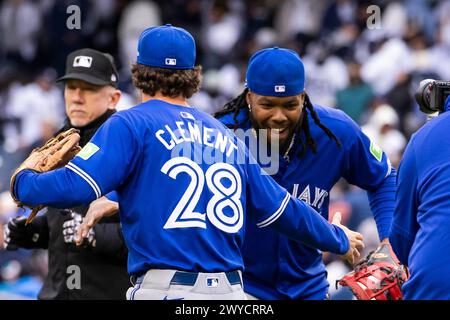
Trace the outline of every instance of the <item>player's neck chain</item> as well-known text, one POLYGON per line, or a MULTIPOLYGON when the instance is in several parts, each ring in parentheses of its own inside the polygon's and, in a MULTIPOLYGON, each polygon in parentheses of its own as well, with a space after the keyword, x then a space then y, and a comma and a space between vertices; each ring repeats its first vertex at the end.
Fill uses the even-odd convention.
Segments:
MULTIPOLYGON (((296 135, 295 132, 292 137, 289 145, 287 149, 283 155, 283 158, 288 162, 290 162, 289 153, 291 150, 294 144, 296 135)), ((252 134, 253 134, 256 139, 257 137, 257 132, 253 127, 252 130, 252 134)))
POLYGON ((295 138, 296 136, 295 132, 292 137, 289 145, 286 151, 283 156, 286 161, 289 162, 290 162, 289 153, 291 150, 294 144, 295 138))

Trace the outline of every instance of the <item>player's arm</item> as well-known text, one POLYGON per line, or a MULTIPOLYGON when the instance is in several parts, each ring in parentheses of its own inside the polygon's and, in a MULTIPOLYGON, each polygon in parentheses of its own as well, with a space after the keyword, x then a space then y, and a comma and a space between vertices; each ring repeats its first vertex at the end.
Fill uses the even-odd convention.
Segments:
POLYGON ((120 186, 123 181, 132 169, 137 158, 139 143, 133 132, 123 119, 114 114, 97 132, 89 143, 78 153, 76 157, 63 168, 44 173, 38 173, 28 170, 21 171, 16 178, 13 192, 20 201, 33 206, 42 204, 60 208, 67 208, 82 204, 87 204, 120 186))
POLYGON ((349 119, 347 129, 347 134, 351 136, 351 142, 342 146, 349 149, 345 151, 344 171, 343 175, 348 182, 366 190, 368 196, 370 207, 376 223, 379 237, 383 242, 388 242, 389 231, 391 226, 395 203, 396 183, 396 173, 385 153, 376 145, 363 133, 358 125, 349 119))
POLYGON ((270 176, 263 174, 262 170, 258 164, 248 164, 248 183, 247 206, 252 214, 256 214, 257 226, 263 228, 271 226, 287 236, 305 244, 323 251, 327 251, 342 255, 346 254, 350 261, 359 256, 359 250, 363 248, 362 235, 351 231, 344 227, 336 220, 337 225, 331 224, 312 208, 302 201, 291 197, 287 191, 276 183, 270 176))
POLYGON ((46 205, 58 208, 67 208, 88 203, 96 199, 96 195, 91 188, 88 183, 76 174, 65 168, 55 170, 45 173, 37 173, 30 170, 24 170, 17 175, 14 186, 14 194, 16 198, 30 206, 46 205))
POLYGON ((417 185, 418 181, 416 172, 417 172, 416 160, 414 146, 414 140, 412 140, 406 149, 399 167, 399 173, 398 173, 396 202, 395 207, 392 225, 389 238, 394 251, 402 264, 408 265, 408 257, 417 232, 419 228, 417 221, 417 210, 418 206, 417 195, 417 185))
MULTIPOLYGON (((77 245, 81 245, 88 236, 91 229, 95 227, 104 231, 105 239, 110 235, 110 231, 114 235, 118 235, 119 238, 115 237, 117 244, 123 249, 123 237, 121 231, 120 224, 97 224, 102 218, 114 215, 119 212, 119 205, 117 201, 117 194, 113 192, 92 202, 80 226, 77 231, 76 242, 77 245), (108 230, 108 228, 113 228, 113 230, 108 230)), ((105 247, 114 249, 111 245, 111 241, 104 241, 100 240, 100 244, 105 243, 105 247)))
MULTIPOLYGON (((102 223, 98 224, 93 228, 95 233, 96 241, 96 245, 94 249, 93 248, 94 252, 120 260, 124 261, 127 257, 128 252, 125 244, 121 227, 121 223, 115 222, 113 223, 102 223)), ((78 232, 75 241, 78 245, 78 232)))
POLYGON ((397 172, 393 167, 391 172, 375 190, 367 190, 367 193, 371 210, 375 220, 380 240, 384 243, 389 243, 388 237, 393 215, 395 205, 396 183, 397 172))

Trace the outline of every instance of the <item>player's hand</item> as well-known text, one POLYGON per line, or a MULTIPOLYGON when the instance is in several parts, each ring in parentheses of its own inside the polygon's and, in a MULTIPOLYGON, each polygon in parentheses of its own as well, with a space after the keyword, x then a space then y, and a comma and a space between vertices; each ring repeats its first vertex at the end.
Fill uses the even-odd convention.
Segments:
POLYGON ((91 203, 89 208, 82 222, 79 226, 76 235, 75 243, 79 246, 83 243, 84 239, 89 238, 89 235, 93 227, 98 223, 101 218, 112 215, 117 213, 119 209, 118 202, 112 201, 105 197, 101 197, 91 203))
MULTIPOLYGON (((76 244, 76 239, 77 231, 82 223, 83 219, 82 215, 70 209, 70 220, 64 221, 62 230, 64 242, 68 244, 76 244)), ((96 247, 96 242, 95 233, 94 229, 90 229, 88 234, 86 238, 86 244, 91 247, 96 247)))
POLYGON ((349 249, 346 254, 342 256, 352 265, 358 261, 360 257, 360 253, 365 246, 363 240, 362 234, 353 231, 349 229, 345 226, 341 224, 341 212, 336 212, 331 223, 339 227, 343 230, 347 237, 349 241, 349 249))
POLYGON ((37 221, 33 223, 26 225, 27 217, 18 217, 10 220, 4 227, 4 248, 7 250, 16 250, 19 248, 24 248, 29 249, 34 248, 38 248, 39 246, 41 227, 37 221))

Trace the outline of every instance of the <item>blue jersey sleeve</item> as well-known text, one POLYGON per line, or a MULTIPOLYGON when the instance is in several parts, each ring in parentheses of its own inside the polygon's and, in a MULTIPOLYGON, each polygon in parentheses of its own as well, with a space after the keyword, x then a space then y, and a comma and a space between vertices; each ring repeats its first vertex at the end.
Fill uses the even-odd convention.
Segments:
POLYGON ((103 124, 90 141, 66 167, 76 173, 88 183, 98 198, 102 195, 106 194, 119 187, 128 176, 133 169, 135 164, 139 160, 140 146, 136 135, 127 122, 126 119, 116 114, 103 124))
POLYGON ((36 206, 40 204, 63 208, 70 207, 81 204, 87 204, 107 193, 119 187, 121 183, 128 175, 138 157, 138 144, 132 132, 121 118, 112 116, 97 132, 91 140, 66 167, 45 173, 37 173, 27 170, 20 173, 16 178, 14 189, 14 193, 17 198, 28 205, 36 206))
POLYGON ((395 209, 389 239, 394 251, 402 264, 408 265, 408 257, 419 227, 417 220, 418 197, 417 192, 418 179, 416 174, 417 169, 413 139, 406 149, 399 167, 397 179, 397 192, 395 209))
POLYGON ((349 247, 348 239, 342 229, 329 223, 319 214, 312 208, 302 201, 292 198, 288 192, 280 186, 268 175, 263 173, 261 167, 255 164, 249 164, 248 169, 247 206, 252 214, 256 215, 257 226, 261 228, 271 226, 286 235, 305 244, 323 251, 327 251, 338 254, 343 254, 347 252, 349 247))
POLYGON ((346 153, 343 171, 343 177, 350 183, 356 185, 365 190, 374 190, 383 183, 384 179, 391 173, 391 165, 389 160, 381 148, 372 142, 361 130, 356 124, 352 122, 348 129, 352 132, 347 133, 353 137, 353 139, 348 141, 350 145, 345 145, 342 147, 347 148, 346 153))
POLYGON ((392 171, 391 163, 382 149, 370 140, 361 130, 357 124, 351 121, 349 128, 352 138, 349 144, 342 146, 346 149, 346 156, 344 164, 343 176, 348 182, 368 191, 368 196, 372 213, 373 213, 380 239, 385 239, 388 235, 393 214, 393 210, 395 198, 395 171, 392 171))
POLYGON ((47 205, 58 208, 67 208, 82 204, 88 204, 94 200, 96 195, 87 183, 79 176, 66 168, 56 170, 45 173, 38 173, 29 170, 25 170, 19 173, 16 178, 13 192, 17 199, 30 206, 47 205))

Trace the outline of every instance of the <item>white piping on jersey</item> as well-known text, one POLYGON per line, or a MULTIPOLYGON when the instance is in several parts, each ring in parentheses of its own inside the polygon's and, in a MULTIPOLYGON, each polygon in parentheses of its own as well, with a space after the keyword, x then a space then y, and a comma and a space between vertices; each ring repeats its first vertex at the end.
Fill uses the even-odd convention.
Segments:
POLYGON ((101 196, 101 192, 100 189, 94 179, 93 179, 85 172, 77 166, 74 164, 69 162, 66 166, 69 169, 77 174, 82 178, 90 185, 94 192, 96 196, 96 198, 99 198, 101 196))
POLYGON ((291 194, 287 193, 280 206, 272 215, 263 221, 256 224, 260 229, 269 225, 279 218, 284 211, 290 199, 290 195, 291 194))
POLYGON ((387 158, 388 169, 386 174, 385 177, 385 178, 389 176, 391 174, 392 170, 392 166, 391 162, 389 158, 387 158))

